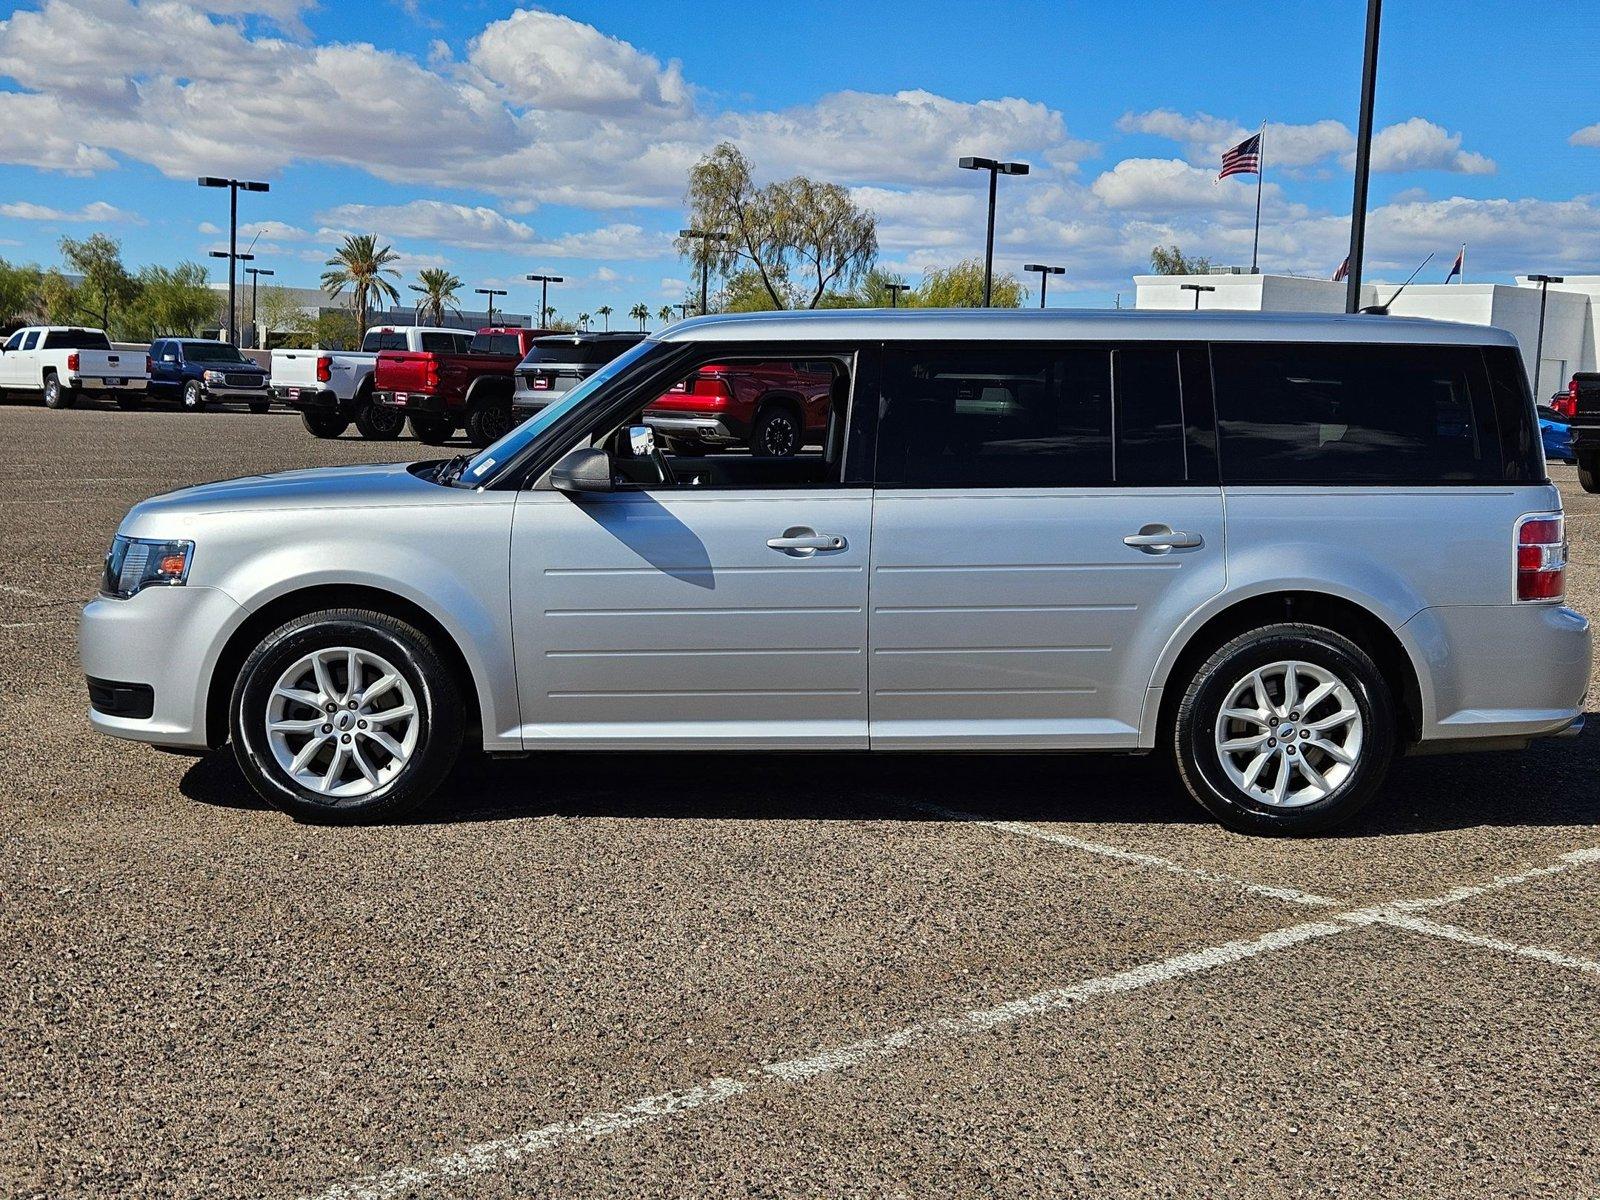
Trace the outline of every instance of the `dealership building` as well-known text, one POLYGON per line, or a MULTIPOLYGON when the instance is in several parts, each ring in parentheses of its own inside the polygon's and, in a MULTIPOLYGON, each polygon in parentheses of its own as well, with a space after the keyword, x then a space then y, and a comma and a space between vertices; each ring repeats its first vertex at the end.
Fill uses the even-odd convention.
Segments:
MULTIPOLYGON (((1346 285, 1342 282, 1283 275, 1218 272, 1201 275, 1136 275, 1136 308, 1156 310, 1193 310, 1199 302, 1201 310, 1344 312, 1346 285)), ((1540 314, 1540 287, 1519 275, 1514 284, 1490 283, 1410 284, 1394 299, 1399 283, 1364 282, 1360 302, 1363 307, 1388 303, 1390 314, 1495 326, 1507 330, 1517 337, 1530 381, 1534 378, 1540 314)), ((1600 275, 1567 275, 1562 283, 1548 285, 1539 386, 1545 397, 1565 386, 1573 373, 1600 371, 1600 275)))

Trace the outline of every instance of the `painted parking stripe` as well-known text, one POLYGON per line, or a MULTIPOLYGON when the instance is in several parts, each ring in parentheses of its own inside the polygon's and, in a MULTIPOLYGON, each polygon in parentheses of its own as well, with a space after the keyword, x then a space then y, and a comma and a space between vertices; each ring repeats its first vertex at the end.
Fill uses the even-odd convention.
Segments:
POLYGON ((1381 909, 1374 911, 1340 915, 1340 919, 1355 923, 1378 924, 1480 948, 1492 950, 1590 974, 1600 976, 1600 962, 1536 945, 1517 943, 1481 934, 1455 926, 1381 909))
POLYGON ((716 1106, 766 1083, 795 1084, 889 1058, 925 1041, 971 1036, 1033 1016, 1072 1008, 1093 1000, 1191 976, 1310 941, 1351 931, 1358 926, 1328 921, 1283 927, 1252 939, 1243 939, 1179 954, 1102 977, 1093 978, 956 1016, 915 1023, 893 1032, 798 1058, 750 1066, 741 1078, 717 1077, 687 1091, 649 1096, 623 1108, 546 1125, 475 1145, 417 1165, 401 1167, 321 1192, 317 1200, 391 1200, 409 1192, 426 1191, 446 1181, 497 1170, 556 1147, 610 1135, 696 1109, 716 1106))

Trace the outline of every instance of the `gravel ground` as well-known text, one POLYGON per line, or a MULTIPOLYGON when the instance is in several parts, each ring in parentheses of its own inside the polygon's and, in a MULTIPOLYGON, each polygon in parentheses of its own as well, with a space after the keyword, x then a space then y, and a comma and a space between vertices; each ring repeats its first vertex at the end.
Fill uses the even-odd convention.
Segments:
MULTIPOLYGON (((1600 731, 1521 754, 1402 761, 1385 799, 1341 835, 1292 843, 1240 838, 1207 823, 1154 762, 1110 758, 641 755, 622 773, 596 757, 546 755, 512 763, 466 758, 435 804, 402 826, 359 829, 304 828, 256 803, 225 752, 190 760, 87 734, 73 623, 125 508, 154 491, 249 472, 440 453, 412 442, 313 441, 290 414, 46 411, 0 404, 0 521, 10 565, 0 590, 0 902, 0 1195, 28 1197, 675 1195, 1600 1196, 1600 828, 1600 731)), ((1600 612, 1600 506, 1559 466, 1573 542, 1572 604, 1600 612)))

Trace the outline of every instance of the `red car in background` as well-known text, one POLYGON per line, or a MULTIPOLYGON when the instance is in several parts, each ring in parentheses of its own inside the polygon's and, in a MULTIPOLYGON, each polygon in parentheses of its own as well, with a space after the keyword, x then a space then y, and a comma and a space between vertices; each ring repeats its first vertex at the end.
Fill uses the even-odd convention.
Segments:
POLYGON ((645 422, 676 445, 700 449, 745 445, 758 457, 780 457, 796 454, 807 445, 821 445, 826 435, 835 370, 828 362, 775 361, 709 364, 659 398, 644 413, 645 422))
POLYGON ((384 350, 378 354, 373 375, 373 403, 382 407, 406 412, 414 433, 423 443, 440 444, 460 428, 465 428, 470 441, 481 449, 512 428, 513 373, 535 338, 547 335, 549 330, 508 327, 488 327, 478 330, 465 352, 384 350))

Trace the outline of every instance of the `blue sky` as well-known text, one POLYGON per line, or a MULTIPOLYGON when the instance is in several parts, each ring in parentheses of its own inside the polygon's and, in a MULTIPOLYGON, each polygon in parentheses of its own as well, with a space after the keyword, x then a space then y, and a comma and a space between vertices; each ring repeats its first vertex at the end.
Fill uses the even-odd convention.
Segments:
MULTIPOLYGON (((58 238, 102 230, 120 238, 132 264, 200 257, 225 243, 226 195, 194 186, 200 172, 269 179, 272 193, 242 198, 242 221, 280 282, 311 286, 341 233, 374 231, 402 251, 407 283, 422 265, 447 264, 470 286, 510 286, 513 311, 537 304, 523 274, 545 270, 572 279, 551 296, 564 314, 680 300, 691 273, 671 250, 688 165, 722 138, 739 143, 765 178, 801 172, 847 185, 879 217, 882 262, 908 275, 982 251, 982 178, 953 168, 961 153, 1023 158, 1035 173, 1003 182, 996 262, 1003 269, 1042 259, 1068 268, 1051 287, 1052 305, 1103 305, 1127 290, 1157 240, 1227 263, 1248 262, 1254 180, 1212 183, 1219 148, 1268 120, 1263 266, 1325 277, 1344 254, 1364 2, 1307 3, 833 3, 573 3, 528 10, 473 0, 306 4, 296 0, 51 0, 11 7, 0 30, 0 256, 54 265, 58 238)), ((1385 13, 1369 240, 1373 274, 1402 276, 1431 250, 1440 274, 1465 240, 1470 278, 1506 278, 1518 271, 1600 272, 1600 96, 1574 47, 1600 45, 1600 4, 1390 2, 1385 13)))

